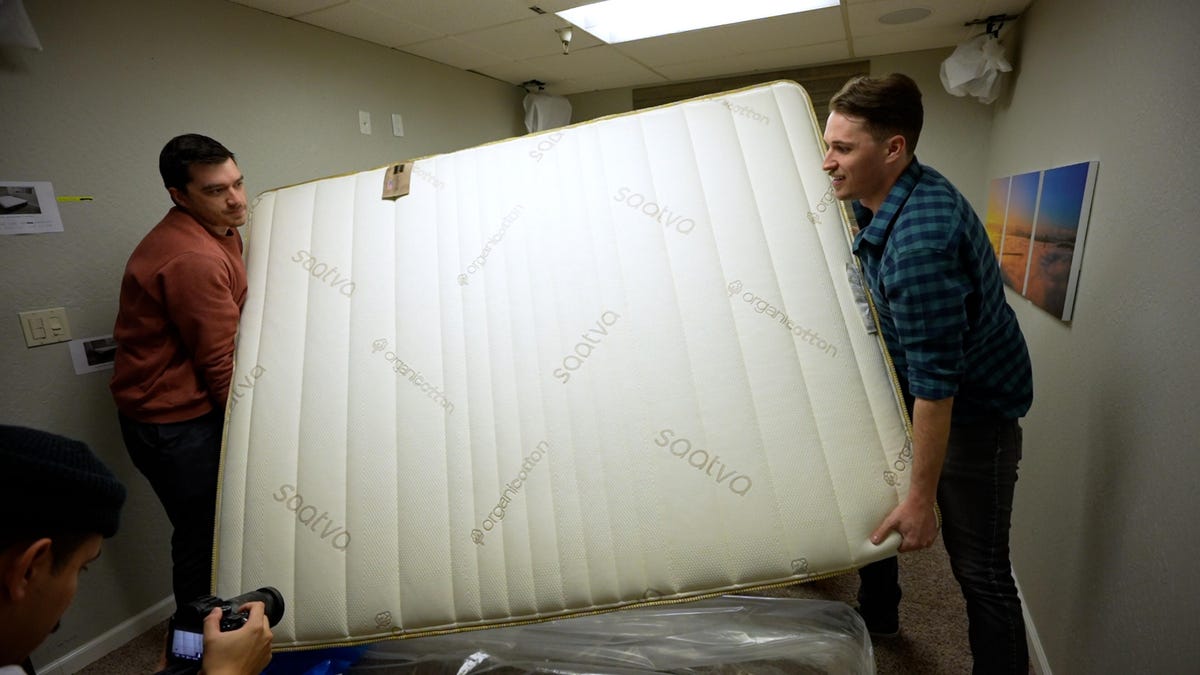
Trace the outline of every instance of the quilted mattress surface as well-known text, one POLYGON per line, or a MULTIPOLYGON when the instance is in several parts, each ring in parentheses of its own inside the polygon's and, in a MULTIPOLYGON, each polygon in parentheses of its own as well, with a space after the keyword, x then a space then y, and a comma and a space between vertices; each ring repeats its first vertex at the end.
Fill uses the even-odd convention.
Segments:
POLYGON ((410 167, 410 194, 391 201, 380 196, 390 166, 269 191, 255 201, 247 247, 249 291, 240 328, 223 455, 215 571, 216 592, 224 598, 268 584, 282 591, 288 610, 275 631, 276 646, 289 648, 335 645, 511 624, 790 583, 850 569, 896 553, 897 537, 875 547, 867 537, 906 491, 911 449, 906 418, 870 312, 855 302, 849 223, 822 170, 820 130, 806 92, 794 83, 778 82, 417 160, 410 167))

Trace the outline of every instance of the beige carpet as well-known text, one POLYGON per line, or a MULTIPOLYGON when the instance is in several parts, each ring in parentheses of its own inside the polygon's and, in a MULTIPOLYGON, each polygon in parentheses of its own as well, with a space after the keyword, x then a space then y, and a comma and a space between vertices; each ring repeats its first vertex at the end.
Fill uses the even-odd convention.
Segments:
MULTIPOLYGON (((904 593, 900 616, 901 630, 898 637, 876 639, 874 644, 878 675, 959 675, 971 672, 971 660, 967 641, 965 609, 961 595, 949 569, 945 551, 939 540, 932 549, 902 555, 900 559, 901 581, 904 593)), ((80 672, 84 675, 124 675, 152 673, 162 646, 166 628, 165 623, 148 631, 80 672)), ((826 599, 854 604, 858 582, 856 573, 764 592, 766 596, 826 599)))
MULTIPOLYGON (((900 634, 895 638, 873 638, 877 674, 882 675, 959 675, 971 673, 972 662, 967 636, 967 623, 964 601, 950 570, 946 552, 939 539, 931 549, 900 555, 900 579, 904 595, 900 609, 900 634)), ((772 596, 811 598, 841 601, 855 605, 859 577, 853 573, 763 593, 772 596)))

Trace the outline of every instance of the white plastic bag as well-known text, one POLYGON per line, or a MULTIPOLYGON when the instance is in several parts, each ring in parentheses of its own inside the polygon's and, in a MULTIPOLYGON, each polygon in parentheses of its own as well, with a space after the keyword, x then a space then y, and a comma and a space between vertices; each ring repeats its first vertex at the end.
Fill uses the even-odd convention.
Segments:
POLYGON ((526 95, 523 102, 525 113, 525 124, 528 132, 534 132, 552 129, 564 126, 570 123, 572 108, 569 100, 564 97, 541 94, 531 92, 526 95))
POLYGON ((1001 73, 1011 71, 1012 67, 1004 56, 1003 46, 995 36, 986 33, 958 46, 949 58, 941 64, 941 79, 946 91, 955 96, 974 96, 987 105, 997 99, 1001 86, 1001 73))
POLYGON ((554 621, 373 644, 368 646, 360 661, 347 673, 369 675, 506 675, 526 673, 545 675, 648 675, 667 672, 677 675, 757 675, 806 674, 875 675, 873 648, 862 619, 845 603, 820 600, 729 595, 686 603, 644 607, 554 621))

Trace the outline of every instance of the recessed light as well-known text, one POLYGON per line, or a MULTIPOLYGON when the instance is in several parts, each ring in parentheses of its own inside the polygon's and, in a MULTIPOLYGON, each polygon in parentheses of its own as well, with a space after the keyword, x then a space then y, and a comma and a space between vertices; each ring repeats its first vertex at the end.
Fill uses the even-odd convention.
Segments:
POLYGON ((879 17, 878 21, 883 24, 892 25, 901 25, 916 22, 924 19, 933 13, 930 9, 922 7, 912 7, 887 13, 879 17))

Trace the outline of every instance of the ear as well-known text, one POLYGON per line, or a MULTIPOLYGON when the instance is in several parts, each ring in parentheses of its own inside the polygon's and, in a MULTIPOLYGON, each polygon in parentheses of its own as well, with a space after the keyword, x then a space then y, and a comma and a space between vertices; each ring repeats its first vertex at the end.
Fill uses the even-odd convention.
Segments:
POLYGON ((53 560, 50 538, 41 538, 28 545, 14 545, 0 555, 0 593, 12 601, 19 601, 27 596, 33 584, 38 581, 40 575, 49 573, 53 560))
POLYGON ((908 157, 906 140, 903 135, 897 134, 887 139, 885 144, 886 152, 886 161, 890 162, 899 161, 907 162, 908 157))
POLYGON ((183 208, 187 208, 187 202, 186 204, 187 197, 186 192, 174 187, 168 187, 168 193, 173 203, 183 208))

